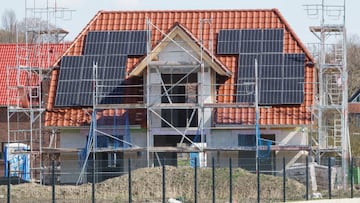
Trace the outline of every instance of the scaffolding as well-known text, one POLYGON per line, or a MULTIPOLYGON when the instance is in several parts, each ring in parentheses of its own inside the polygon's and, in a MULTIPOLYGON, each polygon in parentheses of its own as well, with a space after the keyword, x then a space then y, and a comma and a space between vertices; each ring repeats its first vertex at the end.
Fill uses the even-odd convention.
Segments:
POLYGON ((316 47, 314 56, 317 56, 318 78, 318 89, 317 100, 315 104, 315 115, 317 122, 317 132, 313 138, 313 151, 317 162, 321 164, 325 162, 327 156, 336 157, 337 161, 341 161, 342 171, 342 176, 343 186, 346 187, 348 178, 348 166, 351 154, 348 127, 348 83, 347 85, 348 74, 346 60, 346 39, 345 16, 345 0, 322 0, 321 4, 305 5, 306 12, 311 18, 320 20, 320 26, 311 26, 310 30, 320 41, 316 47))
MULTIPOLYGON (((8 138, 7 142, 8 146, 13 145, 26 146, 16 152, 18 154, 23 154, 29 158, 29 174, 27 174, 29 180, 41 182, 43 179, 44 160, 43 153, 43 144, 48 142, 44 140, 43 119, 43 114, 45 111, 44 101, 47 95, 43 92, 46 87, 43 81, 48 80, 52 65, 52 60, 60 56, 53 55, 62 53, 53 53, 51 43, 61 44, 68 32, 62 29, 57 28, 57 20, 62 19, 69 10, 64 8, 57 7, 56 0, 39 1, 33 0, 32 3, 25 1, 24 33, 17 31, 16 58, 16 63, 15 67, 8 66, 6 71, 7 93, 7 106, 8 138)), ((18 170, 11 173, 22 174, 18 170)))

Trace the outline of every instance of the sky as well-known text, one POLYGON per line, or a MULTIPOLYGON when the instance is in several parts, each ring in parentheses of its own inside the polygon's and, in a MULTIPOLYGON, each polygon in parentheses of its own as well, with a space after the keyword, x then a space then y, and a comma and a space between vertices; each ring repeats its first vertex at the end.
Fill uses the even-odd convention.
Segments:
MULTIPOLYGON (((314 15, 308 16, 304 5, 320 4, 322 0, 12 0, 3 2, 0 11, 1 16, 5 10, 14 10, 18 20, 22 20, 25 16, 25 8, 44 8, 48 5, 52 7, 65 8, 67 12, 57 12, 56 23, 53 17, 50 17, 52 23, 70 32, 65 40, 73 40, 96 14, 100 10, 171 10, 194 9, 258 9, 277 8, 297 34, 303 43, 308 44, 318 42, 316 38, 309 30, 309 26, 320 25, 320 19, 314 15)), ((341 5, 346 1, 346 26, 348 36, 356 35, 360 36, 360 27, 357 21, 360 19, 360 13, 357 12, 360 7, 360 1, 358 0, 324 0, 329 5, 341 5)), ((37 14, 37 16, 42 15, 42 19, 46 19, 46 14, 37 14)), ((28 9, 27 16, 32 15, 31 9, 28 9)))

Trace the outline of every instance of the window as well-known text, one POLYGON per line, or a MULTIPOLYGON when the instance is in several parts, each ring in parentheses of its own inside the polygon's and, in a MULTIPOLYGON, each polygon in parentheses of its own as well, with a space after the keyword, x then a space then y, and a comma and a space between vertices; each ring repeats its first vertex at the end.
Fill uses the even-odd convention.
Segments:
POLYGON ((108 155, 107 161, 108 159, 108 167, 116 167, 117 159, 117 154, 114 152, 108 152, 107 156, 108 155))
POLYGON ((256 146, 256 138, 255 134, 240 134, 238 137, 238 146, 256 146))
MULTIPOLYGON (((197 103, 197 97, 198 93, 197 84, 197 74, 193 73, 185 77, 185 74, 162 74, 162 79, 165 85, 166 90, 168 90, 167 95, 163 87, 161 90, 162 95, 161 102, 164 103, 197 103)), ((196 109, 162 109, 161 114, 164 119, 172 125, 176 127, 187 127, 185 126, 196 127, 198 124, 198 113, 196 109)), ((164 121, 162 121, 162 127, 171 127, 164 121)))

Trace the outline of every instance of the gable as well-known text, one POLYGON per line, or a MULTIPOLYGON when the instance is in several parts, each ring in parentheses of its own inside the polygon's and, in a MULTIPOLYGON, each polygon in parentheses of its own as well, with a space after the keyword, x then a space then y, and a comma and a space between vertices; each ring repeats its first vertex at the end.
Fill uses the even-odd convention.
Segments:
POLYGON ((196 39, 188 35, 185 28, 177 23, 176 23, 173 29, 171 29, 170 33, 166 35, 160 43, 152 49, 148 56, 143 59, 129 74, 131 76, 139 76, 142 71, 144 70, 147 65, 148 61, 152 61, 156 60, 165 63, 176 63, 180 65, 183 64, 197 64, 199 65, 203 62, 200 60, 204 60, 204 63, 213 68, 215 72, 221 75, 226 76, 230 76, 231 72, 217 59, 210 55, 207 49, 203 49, 196 43, 196 39), (167 61, 170 59, 171 61, 167 61))

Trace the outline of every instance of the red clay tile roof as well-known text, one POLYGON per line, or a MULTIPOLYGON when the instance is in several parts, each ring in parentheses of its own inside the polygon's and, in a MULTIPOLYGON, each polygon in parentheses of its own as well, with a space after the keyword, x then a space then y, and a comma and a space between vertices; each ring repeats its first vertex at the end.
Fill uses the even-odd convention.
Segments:
MULTIPOLYGON (((211 27, 207 24, 203 24, 203 29, 202 34, 204 47, 208 50, 216 50, 216 36, 220 29, 265 29, 284 28, 284 53, 305 53, 307 61, 313 62, 312 57, 286 21, 277 9, 268 9, 266 10, 181 10, 159 11, 100 11, 94 17, 77 37, 74 42, 65 53, 65 55, 82 55, 84 39, 89 31, 112 30, 146 30, 146 19, 148 18, 152 24, 156 26, 161 30, 166 32, 178 22, 195 37, 199 40, 200 30, 200 19, 211 19, 211 27), (209 40, 213 39, 212 47, 210 47, 209 40)), ((271 108, 261 108, 260 121, 260 125, 305 125, 311 123, 311 114, 308 108, 313 105, 314 99, 314 91, 315 71, 311 66, 305 66, 304 102, 300 105, 284 106, 275 106, 271 108)), ((50 86, 49 99, 47 105, 46 121, 45 126, 77 126, 86 124, 90 121, 89 114, 85 114, 83 110, 79 109, 53 109, 56 87, 57 87, 58 69, 52 72, 52 80, 50 86)), ((216 108, 215 123, 226 124, 254 124, 255 116, 253 108, 216 108)), ((219 89, 217 94, 226 96, 218 96, 217 101, 220 103, 230 103, 234 102, 234 96, 229 96, 235 93, 236 74, 233 74, 219 89)), ((237 66, 237 56, 223 56, 217 56, 218 60, 228 68, 231 72, 235 73, 237 66)), ((152 32, 152 45, 154 46, 163 38, 160 32, 152 32)), ((129 58, 127 67, 129 72, 140 58, 129 58)))
MULTIPOLYGON (((16 86, 16 71, 11 71, 8 78, 7 75, 7 67, 9 70, 15 70, 17 63, 17 52, 18 54, 19 65, 27 63, 24 59, 25 54, 25 50, 28 50, 29 57, 28 64, 29 66, 43 68, 48 68, 52 66, 57 58, 61 56, 66 49, 68 48, 69 44, 46 44, 42 45, 30 44, 0 44, 0 73, 1 77, 0 84, 0 106, 7 106, 8 99, 7 98, 7 78, 10 86, 16 86), (48 59, 48 55, 49 57, 49 62, 48 59)), ((25 77, 21 76, 20 79, 21 84, 25 84, 25 77)), ((10 105, 14 105, 13 101, 12 99, 10 105)), ((16 94, 14 91, 12 94, 16 94)), ((33 80, 32 82, 37 82, 33 80)))

